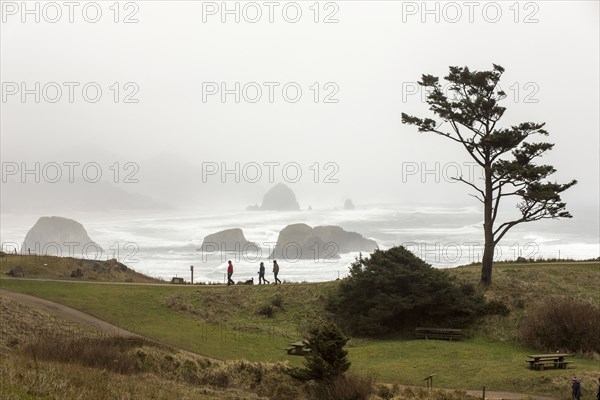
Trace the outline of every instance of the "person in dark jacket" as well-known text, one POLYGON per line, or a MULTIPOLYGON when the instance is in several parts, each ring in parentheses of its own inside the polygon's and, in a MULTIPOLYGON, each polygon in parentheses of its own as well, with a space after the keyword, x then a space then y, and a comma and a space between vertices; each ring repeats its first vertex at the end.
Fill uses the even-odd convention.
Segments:
POLYGON ((265 279, 265 267, 263 262, 261 262, 260 265, 258 273, 259 277, 259 284, 266 284, 270 282, 265 279))
POLYGON ((231 278, 233 274, 234 271, 232 262, 230 259, 228 262, 227 274, 228 280, 227 285, 234 285, 235 283, 231 278))
POLYGON ((582 395, 580 382, 578 381, 576 377, 572 377, 572 399, 575 400, 580 400, 582 395))
POLYGON ((281 284, 281 280, 278 279, 279 267, 279 266, 276 260, 274 260, 273 263, 273 270, 275 282, 274 281, 275 286, 278 282, 281 284))

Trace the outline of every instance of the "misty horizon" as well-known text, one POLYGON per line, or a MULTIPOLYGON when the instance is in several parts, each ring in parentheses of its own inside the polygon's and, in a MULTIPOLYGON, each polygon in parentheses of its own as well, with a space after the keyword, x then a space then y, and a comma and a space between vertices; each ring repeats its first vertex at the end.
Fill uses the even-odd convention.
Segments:
MULTIPOLYGON (((115 9, 103 8, 98 21, 76 9, 71 23, 65 8, 60 20, 52 20, 51 7, 39 2, 39 22, 13 2, 3 4, 1 61, 2 94, 0 130, 2 242, 19 242, 39 217, 55 215, 75 219, 110 242, 102 222, 114 219, 134 230, 117 234, 135 242, 135 220, 156 220, 167 225, 150 242, 171 234, 171 221, 196 221, 187 241, 196 242, 215 228, 261 229, 261 214, 272 235, 289 223, 328 220, 390 245, 412 240, 440 241, 439 232, 423 238, 420 232, 442 226, 450 232, 468 227, 479 233, 483 221, 482 208, 468 187, 452 179, 460 176, 475 184, 482 183, 483 172, 460 146, 431 133, 422 133, 401 122, 401 113, 429 116, 426 91, 417 84, 423 74, 445 77, 449 66, 467 66, 473 70, 490 70, 495 63, 506 68, 499 86, 506 94, 502 128, 521 122, 545 122, 553 148, 540 160, 557 168, 548 180, 562 182, 577 178, 578 184, 561 195, 573 218, 520 225, 510 241, 579 245, 600 246, 599 69, 598 4, 594 2, 557 3, 547 1, 523 4, 484 3, 470 7, 442 1, 429 10, 414 2, 378 2, 344 1, 324 3, 310 9, 308 3, 288 4, 271 15, 265 7, 256 22, 249 13, 257 6, 242 1, 231 5, 238 11, 229 14, 214 2, 180 2, 176 8, 159 2, 141 2, 115 9), (279 182, 293 190, 300 208, 297 214, 281 215, 244 210, 261 203, 264 195, 279 182), (441 220, 423 218, 424 227, 413 224, 421 215, 437 215, 441 220), (357 209, 344 216, 344 205, 349 199, 357 209), (218 223, 236 214, 241 223, 218 223), (454 219, 453 214, 470 215, 466 220, 454 219), (299 8, 300 15, 281 14, 299 8)), ((517 214, 516 202, 506 201, 499 212, 503 220, 517 214)))

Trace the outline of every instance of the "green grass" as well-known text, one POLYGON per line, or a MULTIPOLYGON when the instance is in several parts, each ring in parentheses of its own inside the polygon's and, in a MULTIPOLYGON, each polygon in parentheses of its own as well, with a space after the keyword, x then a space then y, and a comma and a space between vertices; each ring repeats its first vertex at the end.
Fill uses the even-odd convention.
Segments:
MULTIPOLYGON (((289 343, 302 337, 303 329, 324 313, 326 294, 335 287, 336 283, 307 284, 275 286, 151 286, 96 284, 80 284, 1 279, 0 287, 34 295, 66 304, 131 330, 181 348, 219 359, 245 359, 253 361, 275 361, 288 360, 296 364, 302 361, 301 357, 287 356, 284 349, 289 343), (263 305, 272 305, 275 311, 273 319, 256 313, 263 305), (276 296, 282 300, 281 307, 273 306, 276 296)), ((477 390, 484 385, 489 389, 552 395, 565 392, 571 375, 582 377, 584 386, 590 387, 600 372, 600 363, 590 358, 577 357, 569 370, 529 371, 525 362, 526 355, 536 351, 520 346, 515 339, 519 322, 529 306, 536 301, 543 301, 553 294, 562 294, 598 304, 600 300, 600 263, 587 263, 553 264, 498 264, 494 271, 494 284, 486 293, 486 297, 501 300, 509 306, 511 313, 508 317, 489 317, 476 330, 475 339, 458 342, 390 339, 386 340, 352 339, 349 355, 353 371, 374 373, 378 381, 423 386, 423 378, 436 372, 435 386, 477 390)), ((451 274, 464 281, 478 282, 479 266, 452 269, 451 274)))
POLYGON ((593 381, 595 373, 599 372, 600 363, 592 360, 579 358, 570 370, 531 371, 526 366, 526 355, 531 354, 533 350, 514 344, 491 341, 482 337, 461 342, 410 340, 406 341, 396 340, 376 340, 363 342, 359 340, 349 353, 354 368, 359 371, 371 371, 376 374, 378 381, 411 385, 424 385, 423 379, 431 374, 436 374, 434 379, 436 387, 468 389, 478 389, 485 385, 488 390, 524 392, 532 394, 556 394, 560 387, 565 385, 573 374, 580 376, 589 376, 589 382, 593 381))
POLYGON ((0 288, 37 296, 65 304, 110 322, 121 327, 190 351, 220 359, 245 359, 253 361, 277 361, 290 359, 283 350, 290 342, 302 338, 298 329, 307 318, 313 318, 315 313, 303 313, 309 302, 323 298, 322 290, 332 284, 276 286, 241 286, 233 287, 201 286, 153 286, 94 284, 75 284, 64 282, 51 282, 1 279, 0 288), (284 301, 283 308, 290 312, 276 311, 274 319, 256 315, 257 306, 268 302, 277 292, 283 293, 284 301), (177 300, 184 306, 188 299, 202 311, 207 311, 206 320, 189 312, 179 310, 177 300), (176 299, 174 308, 168 306, 172 298, 176 299))

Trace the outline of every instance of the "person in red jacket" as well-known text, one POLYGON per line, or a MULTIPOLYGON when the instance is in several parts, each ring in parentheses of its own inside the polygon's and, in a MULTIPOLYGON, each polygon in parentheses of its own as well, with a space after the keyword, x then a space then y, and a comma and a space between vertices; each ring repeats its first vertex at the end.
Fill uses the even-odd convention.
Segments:
POLYGON ((234 270, 233 269, 233 265, 231 260, 229 260, 228 263, 227 273, 228 279, 227 286, 235 284, 233 280, 231 278, 233 274, 234 270))

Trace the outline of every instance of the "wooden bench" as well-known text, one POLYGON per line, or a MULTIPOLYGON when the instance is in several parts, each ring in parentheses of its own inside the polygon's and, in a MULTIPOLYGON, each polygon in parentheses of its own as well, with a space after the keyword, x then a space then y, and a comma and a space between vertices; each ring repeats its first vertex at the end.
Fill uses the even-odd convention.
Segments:
POLYGON ((424 338, 425 340, 432 339, 447 340, 451 341, 456 340, 462 340, 465 336, 461 329, 439 328, 416 328, 416 333, 419 338, 424 338))

